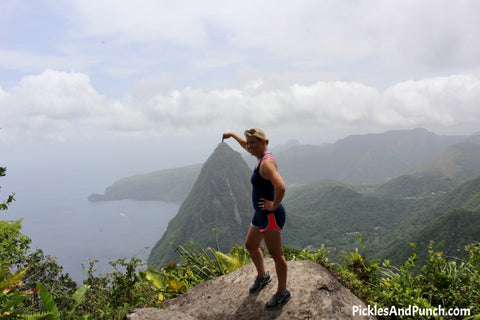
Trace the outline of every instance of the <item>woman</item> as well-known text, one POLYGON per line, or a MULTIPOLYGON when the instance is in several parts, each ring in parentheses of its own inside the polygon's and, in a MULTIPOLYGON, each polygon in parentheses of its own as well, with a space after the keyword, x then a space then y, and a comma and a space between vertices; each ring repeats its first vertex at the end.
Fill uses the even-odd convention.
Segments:
POLYGON ((259 160, 253 172, 251 180, 253 188, 252 193, 253 206, 255 211, 246 240, 246 247, 249 252, 258 274, 254 283, 250 288, 251 293, 257 292, 264 288, 271 280, 270 274, 265 271, 264 259, 261 247, 262 240, 264 241, 274 261, 278 280, 277 292, 266 305, 267 308, 274 308, 287 302, 291 297, 290 291, 286 288, 287 276, 287 265, 282 246, 282 231, 285 221, 285 211, 281 203, 286 189, 284 181, 278 171, 276 161, 267 148, 269 142, 262 130, 256 128, 244 131, 245 137, 229 132, 223 134, 222 142, 226 139, 233 137, 243 148, 259 160))

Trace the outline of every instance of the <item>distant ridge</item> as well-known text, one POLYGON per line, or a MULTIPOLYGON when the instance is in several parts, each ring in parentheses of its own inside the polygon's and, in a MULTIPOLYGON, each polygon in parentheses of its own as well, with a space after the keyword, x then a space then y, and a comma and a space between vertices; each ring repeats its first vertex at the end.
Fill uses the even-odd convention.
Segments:
MULTIPOLYGON (((398 130, 381 133, 349 136, 332 144, 312 145, 303 145, 294 140, 271 148, 282 171, 282 176, 288 185, 306 184, 327 179, 333 179, 344 183, 357 185, 368 184, 382 184, 393 178, 410 173, 418 167, 444 151, 451 146, 459 143, 470 142, 480 144, 480 135, 462 136, 443 136, 435 134, 424 129, 419 128, 411 130, 398 130)), ((178 201, 183 201, 190 191, 200 171, 201 165, 191 166, 160 171, 124 178, 116 182, 105 190, 105 194, 93 194, 89 196, 89 201, 100 201, 124 199, 178 201)), ((251 166, 256 161, 253 157, 246 155, 243 159, 251 166)), ((469 177, 470 178, 476 175, 472 173, 469 177)))
POLYGON ((465 137, 455 136, 440 136, 421 128, 410 130, 396 130, 378 134, 352 135, 340 140, 333 144, 320 146, 306 145, 297 146, 280 153, 276 154, 277 161, 282 168, 284 178, 287 182, 302 183, 309 183, 324 179, 332 179, 351 184, 376 184, 383 183, 392 178, 408 173, 416 167, 454 144, 465 141, 465 137))
POLYGON ((420 175, 438 175, 447 177, 452 179, 465 180, 476 176, 480 176, 480 144, 472 142, 463 142, 451 146, 433 158, 415 168, 412 173, 420 175))
POLYGON ((149 173, 123 178, 115 182, 110 186, 105 189, 104 194, 91 194, 88 198, 89 201, 106 201, 127 199, 142 200, 180 201, 184 200, 191 189, 196 178, 197 178, 201 168, 200 164, 177 168, 156 171, 149 173))
POLYGON ((415 175, 412 174, 408 175, 403 175, 392 179, 386 183, 380 186, 375 189, 375 195, 378 196, 395 199, 402 199, 426 197, 434 195, 438 193, 445 193, 451 191, 457 184, 457 182, 450 178, 440 175, 433 174, 427 175, 415 175))
POLYGON ((181 246, 191 240, 199 243, 204 247, 215 247, 216 243, 212 229, 216 230, 221 250, 230 250, 235 243, 242 245, 247 233, 252 211, 250 177, 251 171, 239 153, 235 151, 225 143, 220 143, 205 163, 192 189, 180 208, 178 213, 169 223, 165 233, 152 249, 148 261, 149 265, 156 264, 161 265, 175 259, 174 248, 168 244, 173 241, 181 246))

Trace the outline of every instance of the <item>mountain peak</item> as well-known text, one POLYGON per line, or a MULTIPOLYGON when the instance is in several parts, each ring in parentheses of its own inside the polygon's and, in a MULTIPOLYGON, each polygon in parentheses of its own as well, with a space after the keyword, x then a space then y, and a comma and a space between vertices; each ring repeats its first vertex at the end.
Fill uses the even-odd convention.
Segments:
POLYGON ((229 152, 234 150, 225 142, 220 142, 222 143, 219 143, 214 151, 214 153, 221 152, 229 152))
POLYGON ((205 246, 216 247, 216 240, 211 230, 215 229, 219 242, 220 248, 224 250, 230 249, 236 243, 243 243, 247 233, 252 211, 251 201, 250 170, 240 154, 225 143, 220 143, 204 164, 198 177, 194 184, 192 189, 180 208, 178 213, 170 222, 163 236, 153 248, 149 260, 149 264, 162 264, 171 260, 178 260, 174 255, 174 251, 169 244, 173 239, 178 244, 182 245, 192 240, 205 246))
POLYGON ((228 159, 235 162, 240 161, 241 161, 242 157, 241 157, 240 153, 232 149, 227 143, 223 142, 222 142, 217 145, 217 146, 213 152, 204 165, 211 161, 225 160, 228 159))

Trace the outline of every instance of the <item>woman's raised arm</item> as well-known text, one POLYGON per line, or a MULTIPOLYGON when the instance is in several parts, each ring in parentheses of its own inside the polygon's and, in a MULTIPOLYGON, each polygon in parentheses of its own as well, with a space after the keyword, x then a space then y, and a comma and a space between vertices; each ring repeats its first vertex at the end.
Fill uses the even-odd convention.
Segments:
POLYGON ((227 133, 223 133, 222 140, 222 142, 226 139, 233 137, 240 145, 243 148, 248 151, 246 145, 246 139, 243 137, 235 133, 231 132, 225 132, 227 133))

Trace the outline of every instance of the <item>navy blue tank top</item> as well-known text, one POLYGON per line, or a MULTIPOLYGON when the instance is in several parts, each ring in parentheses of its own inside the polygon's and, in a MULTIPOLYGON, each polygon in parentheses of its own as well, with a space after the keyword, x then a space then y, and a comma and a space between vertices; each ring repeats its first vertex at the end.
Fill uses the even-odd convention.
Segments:
MULTIPOLYGON (((253 206, 256 212, 261 212, 262 210, 259 205, 259 201, 264 198, 270 201, 274 201, 274 187, 270 180, 263 178, 260 173, 260 167, 263 160, 268 156, 273 156, 268 152, 259 162, 252 174, 251 179, 252 187, 253 185, 252 192, 252 198, 253 206)), ((280 204, 279 208, 282 206, 280 204)))

